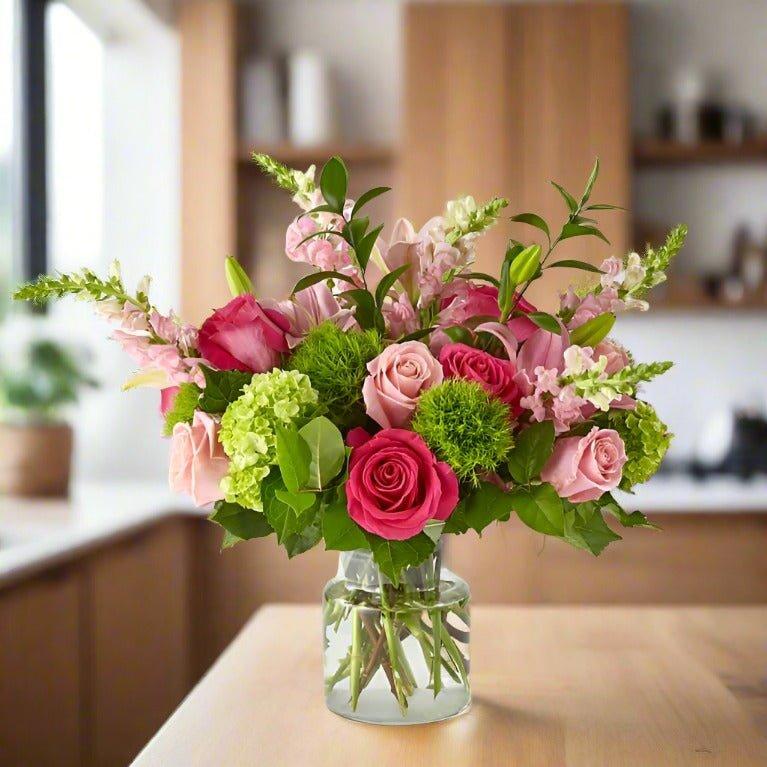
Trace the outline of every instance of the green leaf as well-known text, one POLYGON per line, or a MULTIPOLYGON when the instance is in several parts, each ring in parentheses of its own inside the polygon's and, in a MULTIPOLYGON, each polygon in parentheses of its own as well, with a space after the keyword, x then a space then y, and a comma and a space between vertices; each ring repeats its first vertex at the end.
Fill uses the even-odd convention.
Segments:
POLYGON ((479 280, 488 282, 496 287, 500 287, 500 281, 496 278, 488 274, 481 272, 471 272, 467 273, 463 273, 459 276, 468 280, 479 280))
POLYGON ((277 461, 285 487, 292 493, 297 493, 308 486, 311 474, 310 465, 312 458, 309 447, 300 433, 293 427, 278 426, 276 430, 276 449, 277 461))
POLYGON ((334 207, 326 203, 317 206, 309 210, 302 212, 298 217, 299 219, 306 216, 310 216, 317 213, 327 212, 334 213, 335 211, 334 207))
POLYGON ((373 295, 369 291, 362 289, 356 289, 342 292, 340 296, 347 299, 356 305, 355 318, 362 329, 375 329, 377 326, 377 316, 380 314, 377 309, 373 295))
POLYGON ((208 413, 223 413, 230 404, 239 398, 245 385, 252 381, 253 373, 235 370, 217 371, 205 366, 201 366, 206 383, 199 402, 199 408, 208 413))
POLYGON ((291 291, 291 296, 302 290, 312 286, 320 282, 331 279, 341 280, 352 284, 356 284, 353 279, 349 276, 336 271, 328 270, 313 273, 305 276, 298 280, 291 291))
POLYGON ((353 219, 358 211, 366 204, 373 199, 391 190, 391 188, 389 187, 382 186, 373 188, 367 191, 360 196, 355 203, 351 213, 351 218, 353 219))
POLYGON ((514 481, 520 484, 526 484, 538 476, 551 455, 553 450, 555 433, 552 422, 548 421, 534 423, 525 429, 517 436, 515 445, 510 454, 508 462, 509 470, 514 481))
POLYGON ((243 294, 253 294, 253 286, 250 279, 239 262, 230 256, 225 259, 225 275, 228 287, 232 296, 236 297, 243 294))
POLYGON ((578 208, 578 203, 572 195, 568 192, 560 185, 553 181, 549 181, 557 190, 563 198, 570 212, 570 213, 574 213, 578 208))
POLYGON ((346 551, 368 548, 368 542, 364 532, 351 518, 348 513, 345 492, 341 488, 336 499, 324 507, 322 515, 322 532, 325 542, 325 550, 346 551))
POLYGON ((513 496, 492 483, 482 482, 479 487, 465 496, 447 520, 443 532, 461 534, 471 529, 481 535, 482 531, 490 524, 495 521, 503 521, 508 519, 513 508, 513 496))
POLYGON ((570 332, 570 344, 577 345, 583 347, 587 346, 592 348, 602 341, 610 332, 616 321, 616 315, 608 312, 599 315, 587 321, 570 332))
POLYGON ((561 330, 560 325, 557 318, 545 312, 530 312, 530 313, 523 314, 539 327, 552 333, 560 334, 561 330))
POLYGON ((435 543, 425 533, 421 533, 409 539, 401 541, 387 540, 367 532, 366 537, 373 553, 373 557, 381 572, 385 576, 397 587, 400 583, 403 569, 419 565, 434 551, 435 543))
POLYGON ((334 156, 325 165, 322 170, 320 178, 320 188, 324 199, 334 210, 337 214, 342 214, 346 198, 348 183, 348 173, 345 165, 340 157, 334 156))
POLYGON ((474 337, 470 330, 462 326, 456 325, 454 326, 450 326, 442 329, 449 339, 455 343, 462 343, 470 346, 473 345, 474 337))
POLYGON ((589 199, 595 182, 598 176, 600 167, 599 159, 597 157, 589 177, 584 191, 580 201, 580 207, 582 207, 589 199))
POLYGON ((547 268, 553 268, 557 267, 578 269, 594 273, 603 274, 602 270, 590 263, 573 259, 565 259, 547 265, 547 268))
MULTIPOLYGON (((267 536, 274 532, 263 513, 243 507, 238 504, 219 501, 215 505, 213 512, 208 518, 222 527, 233 536, 241 540, 245 540, 267 536)), ((227 545, 226 538, 223 545, 227 545)))
POLYGON ((375 302, 380 307, 383 303, 384 299, 394 284, 411 266, 410 264, 404 264, 388 273, 382 277, 375 291, 375 302))
POLYGON ((337 230, 332 228, 318 230, 309 234, 300 240, 295 246, 296 249, 306 242, 317 237, 328 235, 335 235, 343 237, 343 232, 337 230))
POLYGON ((626 207, 610 204, 594 204, 587 206, 584 210, 588 211, 597 210, 626 210, 626 207))
POLYGON ((511 221, 524 223, 543 231, 549 241, 550 239, 550 231, 547 223, 540 215, 533 213, 522 213, 511 217, 511 221))
POLYGON ((432 332, 438 328, 434 326, 426 328, 423 328, 406 335, 399 339, 400 344, 402 342, 414 340, 419 340, 427 336, 432 332))
POLYGON ((659 526, 649 521, 645 515, 640 511, 636 510, 630 513, 626 512, 614 499, 610 494, 605 494, 600 498, 599 503, 603 511, 606 511, 615 517, 623 527, 642 527, 657 530, 661 529, 659 526))
POLYGON ((526 248, 516 255, 510 265, 508 273, 508 279, 516 286, 524 283, 533 278, 539 269, 540 261, 541 247, 536 244, 526 248))
MULTIPOLYGON (((264 507, 264 515, 277 535, 278 542, 282 544, 292 535, 298 533, 311 523, 316 514, 317 508, 316 502, 299 513, 290 504, 285 502, 284 488, 278 487, 263 487, 266 482, 262 484, 262 495, 264 507)), ((312 494, 306 494, 315 501, 317 497, 312 494)))
POLYGON ((517 487, 511 492, 514 510, 524 524, 536 531, 544 534, 562 537, 564 533, 564 514, 562 501, 553 487, 547 483, 530 487, 517 487))
POLYGON ((165 416, 164 431, 164 436, 170 436, 176 424, 181 423, 191 423, 195 412, 199 405, 199 401, 202 391, 196 384, 187 382, 181 384, 174 400, 172 406, 165 416))
POLYGON ((565 512, 564 539, 570 544, 589 551, 597 557, 609 543, 618 540, 622 537, 613 532, 605 522, 599 509, 595 509, 584 517, 577 509, 569 509, 565 512))
POLYGON ((595 227, 574 223, 568 223, 563 226, 560 236, 560 240, 563 240, 578 236, 595 236, 609 244, 609 241, 601 231, 595 227))
POLYGON ((354 249, 357 260, 361 270, 364 274, 373 248, 379 235, 383 228, 383 224, 367 234, 357 244, 354 249))
POLYGON ((275 496, 280 502, 289 506, 296 514, 298 517, 315 505, 316 497, 312 492, 292 492, 287 490, 275 489, 275 496))
POLYGON ((369 218, 365 217, 350 220, 344 227, 344 234, 347 241, 352 247, 356 247, 358 244, 364 237, 369 225, 369 218))
POLYGON ((520 244, 510 244, 507 248, 502 266, 498 299, 499 310, 503 318, 507 317, 511 309, 514 298, 516 285, 510 277, 510 272, 511 264, 518 255, 524 251, 524 247, 520 244))
POLYGON ((310 459, 308 470, 308 478, 309 486, 318 490, 324 489, 342 471, 346 457, 346 451, 342 435, 336 426, 327 418, 322 415, 310 421, 298 431, 308 448, 310 459))
POLYGON ((289 535, 284 541, 283 545, 286 550, 288 557, 292 558, 309 550, 315 546, 322 539, 322 532, 319 524, 316 520, 303 528, 300 532, 289 535))

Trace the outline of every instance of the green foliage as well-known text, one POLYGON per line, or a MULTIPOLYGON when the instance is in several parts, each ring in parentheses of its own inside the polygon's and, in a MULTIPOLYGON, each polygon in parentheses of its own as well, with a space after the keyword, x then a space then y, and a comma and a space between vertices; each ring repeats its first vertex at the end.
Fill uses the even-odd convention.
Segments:
POLYGON ((339 488, 337 496, 325 506, 322 516, 322 529, 326 550, 347 551, 368 548, 369 544, 364 532, 348 514, 346 494, 343 488, 339 488))
POLYGON ((598 502, 602 510, 609 513, 617 519, 623 527, 642 527, 656 530, 660 530, 660 527, 650 522, 644 514, 638 510, 628 513, 615 501, 611 494, 607 493, 601 497, 598 502))
POLYGON ((225 259, 225 275, 228 287, 232 296, 236 297, 240 295, 253 293, 253 287, 252 282, 239 262, 230 256, 225 259))
POLYGON ((556 491, 550 484, 545 483, 528 487, 521 486, 514 489, 511 494, 513 507, 522 522, 535 531, 548 535, 563 537, 565 532, 563 503, 556 491))
POLYGON ((642 383, 653 379, 669 370, 674 365, 670 361, 647 363, 631 364, 609 376, 604 373, 604 364, 607 358, 602 358, 603 362, 597 365, 590 370, 585 370, 576 375, 566 377, 562 379, 563 383, 572 383, 579 395, 587 399, 602 410, 607 411, 610 402, 621 395, 635 396, 638 386, 642 383))
POLYGON ((632 297, 641 298, 652 288, 666 280, 666 272, 671 262, 683 247, 688 231, 686 225, 678 225, 669 233, 663 246, 656 250, 648 245, 641 265, 645 270, 645 275, 641 282, 629 291, 632 297))
POLYGON ((616 315, 612 313, 608 312, 599 315, 588 320, 570 332, 570 343, 576 345, 583 347, 594 347, 607 337, 614 325, 616 320, 616 315))
POLYGON ((287 427, 278 425, 276 429, 276 457, 282 479, 287 490, 292 493, 297 493, 306 487, 309 481, 309 465, 311 458, 308 446, 293 424, 287 427))
POLYGON ((240 541, 267 536, 271 534, 273 530, 263 513, 242 507, 238 504, 219 500, 215 505, 213 512, 208 519, 218 524, 226 530, 228 534, 223 547, 228 547, 240 541))
POLYGON ((325 201, 337 214, 342 214, 344 207, 348 185, 348 172, 344 163, 340 157, 335 156, 329 159, 323 167, 320 178, 320 188, 325 201))
POLYGON ((564 539, 573 546, 586 550, 597 556, 613 541, 621 540, 621 536, 612 531, 605 522, 599 504, 579 504, 575 506, 568 504, 564 512, 564 539))
POLYGON ((508 467, 513 480, 519 484, 527 484, 533 479, 537 478, 553 450, 555 434, 553 424, 549 421, 537 422, 524 429, 517 437, 516 443, 509 456, 508 467))
POLYGON ((430 556, 435 547, 435 542, 423 532, 411 538, 401 541, 387 540, 370 533, 364 533, 373 554, 373 558, 381 572, 385 576, 396 586, 400 585, 402 572, 405 568, 414 567, 420 564, 430 556))
POLYGON ((366 364, 382 351, 382 341, 375 331, 356 332, 352 331, 345 332, 329 321, 311 330, 288 362, 288 367, 307 375, 318 394, 318 400, 337 425, 344 427, 362 422, 364 411, 361 406, 362 398, 362 385, 367 372, 366 364))
POLYGON ((411 427, 422 436, 432 451, 451 466, 460 480, 479 485, 479 474, 493 470, 505 460, 513 445, 510 410, 506 405, 488 394, 478 383, 453 378, 426 391, 421 397, 411 427))
POLYGON ((75 355, 64 346, 49 340, 38 340, 30 344, 25 350, 21 360, 14 360, 13 366, 0 367, 0 408, 25 414, 38 419, 51 418, 61 407, 77 402, 79 391, 84 387, 96 387, 96 381, 88 375, 75 355))
POLYGON ((193 419, 194 413, 199 407, 199 402, 202 389, 194 383, 182 383, 175 398, 172 406, 165 416, 164 433, 165 436, 170 436, 176 424, 181 423, 191 423, 193 419))
POLYGON ((482 481, 477 489, 464 489, 463 498, 447 520, 443 529, 443 533, 449 533, 462 534, 472 529, 480 535, 485 528, 494 521, 504 521, 508 519, 513 508, 512 496, 494 484, 482 481))
POLYGON ((336 478, 343 468, 346 460, 346 448, 340 431, 330 420, 323 416, 318 416, 310 421, 301 428, 299 432, 301 438, 308 447, 307 453, 309 457, 307 482, 309 487, 315 490, 324 490, 332 480, 336 478))
POLYGON ((310 178, 312 174, 304 174, 289 167, 277 161, 268 155, 261 153, 253 153, 252 160, 266 175, 271 176, 275 183, 281 188, 293 194, 305 191, 312 191, 314 187, 314 182, 310 178))
POLYGON ((658 470, 672 439, 666 425, 661 421, 653 407, 642 401, 638 401, 636 410, 611 411, 607 417, 608 425, 618 431, 624 443, 628 460, 623 469, 621 488, 627 490, 650 479, 658 470))
POLYGON ((235 370, 217 371, 202 365, 202 370, 205 378, 206 384, 199 402, 199 408, 205 412, 217 414, 223 413, 227 409, 228 405, 238 399, 244 388, 253 378, 253 373, 235 370))
POLYGON ((317 393, 306 376, 297 371, 275 370, 271 372, 253 375, 251 382, 244 386, 241 396, 228 406, 222 417, 219 438, 230 461, 229 472, 222 482, 226 500, 259 511, 264 510, 260 485, 277 461, 276 441, 278 428, 296 425, 310 417, 316 409, 317 393))

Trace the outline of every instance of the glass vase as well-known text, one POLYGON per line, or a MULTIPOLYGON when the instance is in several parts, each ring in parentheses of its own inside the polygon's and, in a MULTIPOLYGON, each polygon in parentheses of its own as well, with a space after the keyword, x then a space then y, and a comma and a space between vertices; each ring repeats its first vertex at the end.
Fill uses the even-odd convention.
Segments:
POLYGON ((467 583, 441 565, 441 552, 438 548, 434 555, 420 566, 404 570, 399 584, 395 585, 380 572, 368 549, 341 553, 337 575, 326 585, 323 602, 325 695, 328 708, 341 716, 358 721, 382 724, 413 724, 433 722, 453 717, 468 709, 471 699, 469 681, 469 591, 467 583))

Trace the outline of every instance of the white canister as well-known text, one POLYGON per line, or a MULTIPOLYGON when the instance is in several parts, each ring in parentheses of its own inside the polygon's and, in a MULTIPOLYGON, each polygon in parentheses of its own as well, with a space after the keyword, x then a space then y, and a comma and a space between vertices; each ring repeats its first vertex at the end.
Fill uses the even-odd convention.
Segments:
POLYGON ((286 135, 285 122, 285 103, 282 84, 283 80, 279 61, 274 58, 261 58, 250 58, 242 67, 240 79, 240 137, 249 144, 274 144, 284 141, 286 135))
POLYGON ((289 135, 291 142, 297 145, 314 145, 332 141, 335 137, 335 129, 332 78, 327 62, 321 54, 308 50, 294 52, 288 58, 288 113, 289 135))

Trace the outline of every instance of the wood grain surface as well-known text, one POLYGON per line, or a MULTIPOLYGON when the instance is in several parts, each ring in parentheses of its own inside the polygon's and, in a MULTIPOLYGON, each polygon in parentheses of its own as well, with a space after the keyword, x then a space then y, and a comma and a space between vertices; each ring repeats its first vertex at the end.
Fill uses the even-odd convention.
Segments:
POLYGON ((710 765, 749 767, 767 763, 767 607, 706 608, 552 607, 477 608, 473 613, 472 660, 473 707, 466 715, 445 723, 403 728, 378 727, 348 722, 326 711, 322 697, 319 608, 295 606, 270 606, 261 610, 136 760, 137 767, 374 764, 378 767, 431 764, 447 767, 458 765, 524 765, 528 767, 652 767, 710 765))

